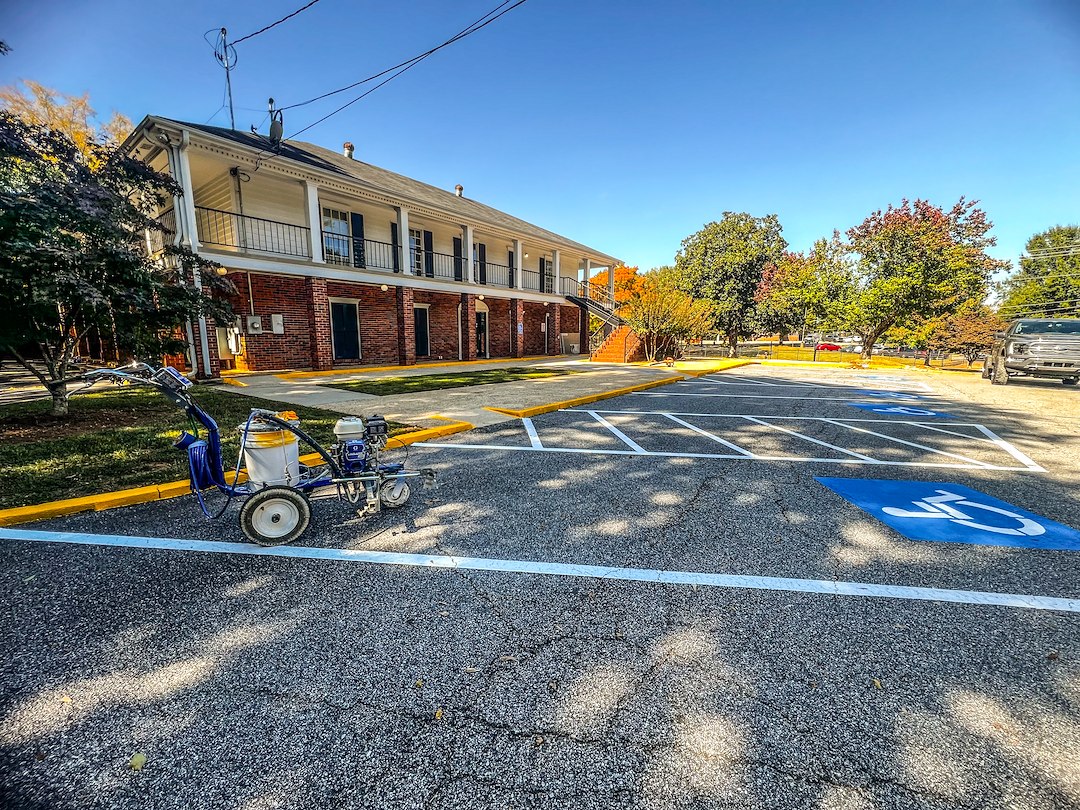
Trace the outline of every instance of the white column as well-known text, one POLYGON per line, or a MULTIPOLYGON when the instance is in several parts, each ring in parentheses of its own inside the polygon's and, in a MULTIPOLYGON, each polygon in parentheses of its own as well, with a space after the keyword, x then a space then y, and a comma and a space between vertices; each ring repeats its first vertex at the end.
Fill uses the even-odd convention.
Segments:
POLYGON ((584 261, 584 279, 585 285, 584 289, 586 298, 591 298, 589 283, 591 279, 591 260, 587 258, 584 261))
POLYGON ((307 222, 309 229, 310 244, 309 248, 312 261, 316 263, 325 263, 322 251, 321 224, 321 212, 317 185, 310 181, 304 179, 303 184, 307 216, 307 222))
POLYGON ((521 290, 525 289, 524 284, 524 265, 523 244, 521 240, 513 240, 513 246, 515 261, 515 285, 516 289, 521 290))
POLYGON ((404 274, 413 274, 413 268, 411 258, 409 230, 409 213, 407 209, 403 207, 396 207, 399 241, 399 266, 404 274))
POLYGON ((560 250, 553 250, 553 275, 554 279, 553 284, 553 294, 561 294, 560 260, 560 250))
POLYGON ((475 237, 474 227, 470 225, 463 225, 463 251, 465 258, 467 273, 464 275, 469 283, 475 283, 475 276, 476 270, 473 258, 473 245, 475 237))
POLYGON ((608 269, 608 273, 609 277, 608 282, 608 288, 609 296, 613 306, 614 306, 615 294, 615 280, 614 271, 615 267, 613 264, 609 264, 608 269))
MULTIPOLYGON (((193 186, 187 149, 189 143, 188 134, 184 131, 179 145, 176 149, 176 177, 182 188, 181 202, 185 221, 184 232, 184 242, 196 253, 201 246, 198 240, 196 215, 193 186)), ((199 315, 197 320, 198 328, 198 341, 200 345, 203 375, 208 378, 211 374, 211 365, 209 349, 208 325, 205 315, 199 315)), ((193 283, 196 290, 201 292, 202 288, 200 269, 196 267, 193 273, 193 283)))

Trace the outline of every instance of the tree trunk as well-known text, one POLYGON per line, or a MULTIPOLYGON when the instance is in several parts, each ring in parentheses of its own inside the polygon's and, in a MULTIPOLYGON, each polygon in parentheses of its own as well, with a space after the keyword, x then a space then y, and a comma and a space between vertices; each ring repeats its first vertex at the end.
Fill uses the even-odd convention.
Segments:
POLYGON ((735 359, 738 355, 738 335, 734 332, 730 332, 727 336, 729 347, 729 352, 728 356, 735 359))
POLYGON ((52 402, 51 415, 54 417, 64 417, 68 416, 69 410, 69 396, 66 385, 67 384, 61 383, 50 387, 50 393, 52 402))

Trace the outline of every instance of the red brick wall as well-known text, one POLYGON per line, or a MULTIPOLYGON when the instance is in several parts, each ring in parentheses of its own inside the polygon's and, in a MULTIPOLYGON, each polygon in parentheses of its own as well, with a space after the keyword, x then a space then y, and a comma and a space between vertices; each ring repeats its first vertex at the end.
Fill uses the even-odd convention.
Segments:
POLYGON ((524 335, 518 333, 518 324, 523 324, 524 313, 523 302, 518 299, 511 299, 511 339, 512 347, 511 356, 516 357, 522 357, 524 354, 524 335))
MULTIPOLYGON (((327 281, 327 294, 329 298, 357 299, 359 305, 361 362, 365 364, 395 364, 399 363, 398 346, 398 322, 396 309, 395 290, 391 288, 384 292, 376 286, 337 281, 327 281)), ((328 309, 322 318, 329 319, 328 309)))
POLYGON ((460 295, 461 310, 462 344, 462 360, 476 360, 476 331, 475 310, 476 296, 464 293, 460 295))
POLYGON ((580 330, 580 309, 577 305, 560 305, 560 325, 562 333, 578 333, 580 330))
POLYGON ((309 326, 311 337, 311 365, 318 370, 329 370, 333 365, 331 326, 328 315, 329 307, 326 279, 308 278, 306 284, 309 300, 309 326))
POLYGON ((413 292, 415 304, 429 304, 430 355, 426 358, 418 358, 418 360, 458 360, 458 305, 462 302, 459 295, 416 290, 413 292))
POLYGON ((251 313, 248 296, 248 282, 245 273, 231 273, 230 278, 236 286, 237 294, 233 304, 235 313, 241 317, 244 334, 245 355, 237 357, 239 367, 254 370, 309 368, 312 364, 311 322, 311 298, 305 278, 251 273, 251 285, 255 314, 262 316, 264 332, 260 335, 246 334, 246 317, 251 313), (270 333, 270 314, 283 314, 284 334, 277 335, 270 333))
POLYGON ((544 323, 545 315, 549 308, 540 303, 530 302, 523 302, 523 310, 524 334, 523 338, 524 350, 524 355, 531 356, 546 354, 545 339, 545 334, 540 331, 540 326, 544 323))
POLYGON ((485 302, 488 306, 489 311, 488 320, 489 346, 489 353, 492 358, 513 356, 511 345, 511 303, 509 299, 500 299, 486 298, 485 302))

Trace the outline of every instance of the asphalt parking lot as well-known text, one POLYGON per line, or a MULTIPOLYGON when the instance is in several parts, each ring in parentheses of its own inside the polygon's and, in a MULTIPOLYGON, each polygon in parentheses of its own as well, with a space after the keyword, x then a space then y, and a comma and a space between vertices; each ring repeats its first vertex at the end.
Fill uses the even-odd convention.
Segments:
POLYGON ((1080 395, 1042 380, 993 387, 975 375, 750 367, 491 427, 411 448, 411 463, 438 470, 439 488, 416 494, 406 508, 362 520, 337 502, 318 504, 310 532, 294 545, 264 555, 243 544, 233 509, 220 523, 205 522, 186 498, 19 527, 69 536, 0 534, 4 601, 0 787, 9 806, 34 808, 567 807, 714 808, 1080 808, 1080 395), (137 773, 127 763, 136 751, 148 759, 137 773))

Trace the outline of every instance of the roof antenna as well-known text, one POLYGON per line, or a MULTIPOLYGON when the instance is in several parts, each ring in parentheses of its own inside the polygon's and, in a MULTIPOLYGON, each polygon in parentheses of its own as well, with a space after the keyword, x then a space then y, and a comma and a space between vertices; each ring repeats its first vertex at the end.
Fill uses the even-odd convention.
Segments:
POLYGON ((226 27, 221 27, 220 32, 220 53, 215 45, 214 55, 224 68, 225 72, 230 120, 230 128, 235 130, 235 120, 231 82, 231 71, 235 66, 237 61, 235 48, 228 43, 228 35, 226 27))
POLYGON ((271 143, 275 148, 279 146, 282 140, 283 134, 283 114, 281 110, 275 110, 274 104, 274 100, 271 96, 268 101, 269 113, 271 119, 269 135, 269 139, 271 143))

